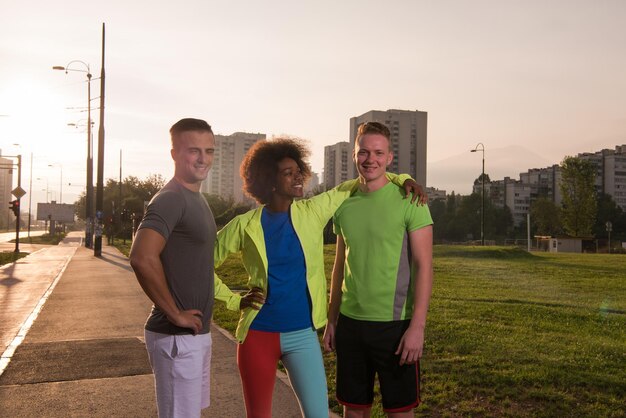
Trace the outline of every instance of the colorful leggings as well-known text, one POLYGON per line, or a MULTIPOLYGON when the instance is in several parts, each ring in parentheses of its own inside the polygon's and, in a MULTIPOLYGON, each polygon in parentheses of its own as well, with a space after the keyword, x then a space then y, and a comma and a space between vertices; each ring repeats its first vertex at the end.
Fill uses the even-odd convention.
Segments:
POLYGON ((237 354, 237 360, 241 377, 247 415, 248 418, 272 418, 272 398, 276 374, 277 362, 281 360, 287 371, 289 379, 299 403, 304 417, 309 418, 328 418, 328 408, 327 385, 322 356, 317 333, 311 329, 306 329, 283 333, 250 330, 243 344, 238 345, 237 354))

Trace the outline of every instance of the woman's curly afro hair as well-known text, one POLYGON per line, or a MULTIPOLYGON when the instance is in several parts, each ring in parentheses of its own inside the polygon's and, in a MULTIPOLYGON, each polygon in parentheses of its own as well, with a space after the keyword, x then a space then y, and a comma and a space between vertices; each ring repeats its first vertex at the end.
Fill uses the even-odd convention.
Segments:
POLYGON ((262 204, 266 204, 270 202, 276 182, 276 177, 278 173, 278 163, 286 158, 291 158, 296 162, 300 169, 305 182, 311 177, 311 170, 309 165, 306 161, 310 155, 310 151, 306 145, 301 140, 290 138, 278 138, 268 141, 259 141, 254 144, 245 155, 240 167, 240 175, 243 181, 243 188, 246 193, 258 202, 262 204))

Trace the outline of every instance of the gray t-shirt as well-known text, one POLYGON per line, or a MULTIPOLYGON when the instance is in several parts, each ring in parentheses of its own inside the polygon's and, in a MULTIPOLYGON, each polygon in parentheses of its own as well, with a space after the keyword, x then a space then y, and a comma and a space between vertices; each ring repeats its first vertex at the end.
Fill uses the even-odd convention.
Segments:
MULTIPOLYGON (((201 334, 209 333, 214 299, 214 245, 216 237, 216 225, 210 208, 201 193, 190 191, 173 178, 155 195, 149 204, 139 229, 148 228, 155 230, 165 238, 166 244, 160 256, 169 288, 177 306, 182 310, 197 309, 203 312, 201 334)), ((158 307, 154 306, 144 329, 165 334, 191 334, 191 329, 178 327, 171 323, 158 307)))

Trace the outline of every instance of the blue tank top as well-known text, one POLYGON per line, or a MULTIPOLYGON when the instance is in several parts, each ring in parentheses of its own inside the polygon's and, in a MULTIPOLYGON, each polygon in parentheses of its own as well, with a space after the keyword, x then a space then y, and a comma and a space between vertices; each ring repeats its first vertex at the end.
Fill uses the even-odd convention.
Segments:
POLYGON ((312 327, 311 308, 311 303, 306 281, 306 268, 304 254, 299 240, 292 225, 289 212, 282 212, 274 213, 265 208, 262 213, 261 220, 264 236, 268 265, 268 292, 265 303, 252 323, 250 328, 258 331, 281 332, 289 332, 312 327))

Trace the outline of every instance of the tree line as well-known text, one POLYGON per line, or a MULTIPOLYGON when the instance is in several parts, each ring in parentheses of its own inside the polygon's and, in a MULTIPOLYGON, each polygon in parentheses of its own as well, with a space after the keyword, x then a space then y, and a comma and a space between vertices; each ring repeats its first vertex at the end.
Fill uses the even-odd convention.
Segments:
MULTIPOLYGON (((595 193, 596 168, 591 162, 575 157, 566 157, 561 164, 561 178, 560 187, 562 202, 559 206, 546 196, 538 196, 530 203, 531 235, 554 236, 594 237, 603 238, 607 236, 606 222, 612 222, 612 240, 626 240, 626 214, 608 194, 595 193)), ((118 237, 131 237, 133 221, 136 226, 144 212, 144 206, 165 184, 165 179, 159 175, 150 175, 145 179, 129 176, 122 181, 121 188, 119 181, 108 179, 104 188, 104 217, 105 231, 118 237)), ((434 223, 434 239, 436 243, 465 242, 480 239, 481 219, 481 194, 460 195, 453 192, 443 200, 436 200, 429 203, 430 210, 434 223)), ((515 228, 511 210, 507 206, 497 207, 486 196, 484 204, 484 236, 487 241, 501 242, 506 239, 525 239, 527 235, 526 219, 515 228)), ((249 210, 253 205, 210 194, 204 194, 219 228, 236 216, 249 210)), ((85 209, 85 197, 84 192, 75 204, 77 217, 84 221, 85 209)), ((329 243, 335 241, 330 222, 325 231, 325 241, 329 243)), ((480 184, 482 179, 479 175, 474 184, 480 184)), ((489 176, 485 173, 485 183, 489 182, 489 176)), ((319 187, 314 193, 321 193, 319 187)))
MULTIPOLYGON (((120 182, 113 179, 107 179, 103 189, 103 213, 105 235, 128 239, 132 236, 133 226, 137 227, 144 213, 145 206, 166 183, 165 179, 160 175, 151 175, 142 180, 134 176, 128 176, 120 182)), ((249 210, 253 206, 250 204, 235 202, 231 199, 212 194, 203 194, 212 211, 219 229, 236 216, 249 210)), ((85 193, 83 192, 75 203, 75 212, 79 221, 85 222, 85 193)))
MULTIPOLYGON (((606 222, 612 222, 612 240, 626 240, 626 214, 609 194, 596 192, 596 167, 590 161, 568 156, 560 164, 561 179, 559 184, 562 200, 561 204, 557 204, 547 196, 537 196, 530 204, 530 228, 531 236, 565 236, 603 239, 607 237, 606 222)), ((430 203, 430 209, 434 224, 434 239, 439 242, 447 242, 477 240, 480 234, 481 193, 473 193, 468 196, 457 195, 453 193, 444 200, 438 200, 430 203)), ((508 207, 496 207, 486 196, 485 201, 485 219, 484 232, 486 240, 523 239, 527 237, 527 220, 523 221, 518 227, 514 226, 512 214, 508 207)), ((480 184, 481 176, 475 180, 475 184, 480 184)), ((486 174, 485 181, 490 182, 486 174)))

